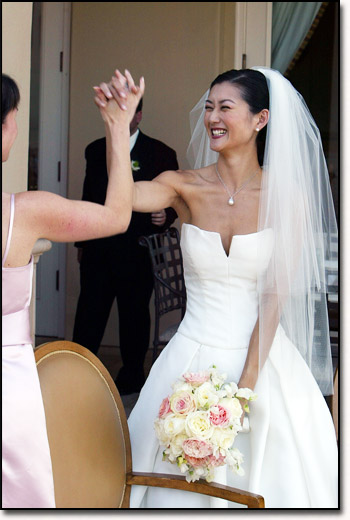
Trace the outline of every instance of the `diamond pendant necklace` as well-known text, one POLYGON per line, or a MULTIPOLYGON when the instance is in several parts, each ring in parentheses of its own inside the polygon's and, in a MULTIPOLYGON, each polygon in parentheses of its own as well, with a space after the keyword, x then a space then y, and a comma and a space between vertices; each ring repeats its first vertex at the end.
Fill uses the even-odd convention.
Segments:
POLYGON ((230 192, 223 180, 217 168, 217 164, 215 164, 215 167, 217 175, 220 181, 229 195, 228 204, 231 206, 233 206, 235 202, 234 197, 235 196, 255 177, 260 170, 260 166, 259 169, 253 173, 251 177, 249 177, 245 183, 237 190, 232 194, 230 192))

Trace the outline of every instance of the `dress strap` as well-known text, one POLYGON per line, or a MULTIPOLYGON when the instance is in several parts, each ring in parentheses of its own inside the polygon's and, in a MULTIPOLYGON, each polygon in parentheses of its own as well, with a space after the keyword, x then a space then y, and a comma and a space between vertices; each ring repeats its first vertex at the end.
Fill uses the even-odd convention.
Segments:
POLYGON ((8 253, 10 245, 12 234, 14 217, 15 203, 15 194, 13 193, 11 194, 10 207, 10 217, 8 235, 7 240, 6 247, 2 261, 2 267, 4 266, 8 253))

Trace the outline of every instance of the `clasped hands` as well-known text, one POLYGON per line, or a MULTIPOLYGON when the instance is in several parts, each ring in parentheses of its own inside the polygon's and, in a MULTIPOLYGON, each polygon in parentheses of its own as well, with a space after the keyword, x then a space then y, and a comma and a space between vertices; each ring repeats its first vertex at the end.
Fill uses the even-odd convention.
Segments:
POLYGON ((114 75, 109 83, 102 82, 99 86, 93 87, 95 92, 94 102, 100 110, 102 117, 105 122, 112 120, 114 121, 117 115, 118 122, 122 122, 124 118, 129 124, 134 116, 137 106, 144 93, 145 87, 144 77, 140 78, 139 86, 135 85, 133 78, 127 69, 124 76, 117 68, 114 75))
MULTIPOLYGON (((121 115, 125 112, 128 125, 134 116, 138 104, 144 93, 145 87, 144 77, 140 78, 139 86, 136 85, 130 72, 127 69, 124 76, 117 68, 109 83, 102 82, 99 86, 93 87, 95 92, 94 102, 100 110, 103 120, 106 121, 111 118, 118 117, 118 122, 123 116, 121 115)), ((166 220, 166 213, 164 209, 160 211, 152 213, 151 217, 153 225, 163 226, 166 220)))

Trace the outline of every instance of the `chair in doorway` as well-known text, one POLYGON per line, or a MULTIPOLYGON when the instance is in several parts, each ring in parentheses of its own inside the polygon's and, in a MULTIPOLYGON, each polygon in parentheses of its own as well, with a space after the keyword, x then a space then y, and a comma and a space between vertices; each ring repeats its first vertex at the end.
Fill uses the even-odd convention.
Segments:
POLYGON ((151 261, 154 280, 154 292, 155 318, 152 363, 157 358, 160 348, 166 345, 175 333, 184 315, 186 307, 186 292, 183 273, 183 263, 180 242, 179 232, 175 227, 171 227, 166 232, 140 237, 139 241, 140 245, 147 247, 151 261), (162 329, 163 322, 162 318, 171 313, 175 314, 174 311, 178 311, 176 322, 170 326, 162 329))
POLYGON ((130 507, 130 493, 132 484, 184 490, 221 498, 244 505, 250 508, 264 508, 264 499, 259 495, 222 485, 203 481, 188 483, 183 475, 176 476, 164 474, 132 472, 132 457, 127 420, 120 396, 111 376, 99 359, 87 349, 71 341, 57 341, 36 347, 35 356, 43 398, 54 479, 56 507, 64 509, 110 509, 130 507))

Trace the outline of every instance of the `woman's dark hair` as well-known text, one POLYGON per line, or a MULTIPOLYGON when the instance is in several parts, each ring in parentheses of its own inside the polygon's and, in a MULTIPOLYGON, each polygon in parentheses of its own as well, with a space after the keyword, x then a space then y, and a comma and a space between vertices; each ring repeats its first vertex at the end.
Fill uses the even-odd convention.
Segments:
POLYGON ((6 74, 2 74, 2 124, 4 124, 6 118, 9 112, 17 108, 20 100, 20 95, 18 87, 15 81, 6 74))
MULTIPOLYGON (((256 114, 265 109, 269 109, 269 93, 266 78, 261 72, 250 69, 235 70, 233 69, 219 75, 210 85, 210 91, 213 86, 224 82, 228 82, 236 86, 240 89, 242 98, 248 105, 252 114, 256 114)), ((258 134, 256 140, 259 165, 260 164, 262 167, 265 148, 266 134, 266 125, 258 134)))

